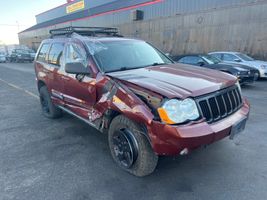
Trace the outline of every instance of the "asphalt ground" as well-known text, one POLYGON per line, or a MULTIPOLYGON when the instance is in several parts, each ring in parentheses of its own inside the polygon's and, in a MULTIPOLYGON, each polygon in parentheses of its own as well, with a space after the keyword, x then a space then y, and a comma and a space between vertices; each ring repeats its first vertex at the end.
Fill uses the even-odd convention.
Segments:
POLYGON ((123 171, 113 163, 108 147, 107 137, 72 116, 65 114, 63 118, 56 120, 47 119, 42 116, 39 104, 34 72, 32 64, 11 64, 0 64, 0 200, 18 199, 22 200, 100 200, 163 199, 170 200, 175 199, 187 199, 249 200, 262 200, 267 199, 267 95, 267 80, 261 80, 250 86, 243 87, 243 93, 251 103, 251 114, 245 131, 239 137, 232 141, 227 138, 203 149, 199 149, 184 157, 161 157, 156 171, 150 176, 143 178, 137 178, 123 171))

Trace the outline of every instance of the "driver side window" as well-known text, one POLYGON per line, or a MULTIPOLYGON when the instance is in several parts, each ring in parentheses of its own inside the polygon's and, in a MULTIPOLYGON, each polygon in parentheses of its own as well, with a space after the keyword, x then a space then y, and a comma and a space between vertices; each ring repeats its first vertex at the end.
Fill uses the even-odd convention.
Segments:
POLYGON ((87 57, 85 49, 80 45, 75 43, 70 43, 72 44, 67 44, 66 48, 66 52, 65 61, 67 63, 82 63, 84 67, 87 67, 87 57))
POLYGON ((194 56, 189 56, 185 57, 178 61, 186 64, 188 64, 196 65, 200 62, 204 62, 203 61, 200 57, 194 56))
POLYGON ((235 61, 235 59, 239 59, 237 57, 231 54, 224 54, 223 56, 223 60, 226 61, 232 61, 230 62, 235 61))

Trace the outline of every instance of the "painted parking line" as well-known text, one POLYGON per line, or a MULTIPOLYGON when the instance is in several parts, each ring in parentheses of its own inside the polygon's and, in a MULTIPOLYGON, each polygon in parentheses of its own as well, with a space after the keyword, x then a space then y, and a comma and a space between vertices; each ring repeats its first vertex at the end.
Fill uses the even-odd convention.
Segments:
POLYGON ((23 92, 30 96, 36 98, 34 99, 39 99, 39 96, 29 91, 18 86, 8 82, 0 78, 0 82, 2 82, 11 87, 18 90, 23 92))

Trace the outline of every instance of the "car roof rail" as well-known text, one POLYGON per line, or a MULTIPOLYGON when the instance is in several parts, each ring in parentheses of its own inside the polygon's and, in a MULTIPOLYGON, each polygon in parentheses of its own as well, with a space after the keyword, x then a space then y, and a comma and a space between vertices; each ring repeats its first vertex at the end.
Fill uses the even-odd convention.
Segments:
POLYGON ((49 32, 51 36, 51 38, 54 38, 56 36, 62 36, 69 37, 74 33, 76 33, 83 36, 89 36, 96 37, 105 36, 120 37, 124 37, 121 35, 119 35, 119 32, 117 28, 109 27, 82 27, 70 26, 68 27, 67 27, 55 29, 50 30, 49 32))

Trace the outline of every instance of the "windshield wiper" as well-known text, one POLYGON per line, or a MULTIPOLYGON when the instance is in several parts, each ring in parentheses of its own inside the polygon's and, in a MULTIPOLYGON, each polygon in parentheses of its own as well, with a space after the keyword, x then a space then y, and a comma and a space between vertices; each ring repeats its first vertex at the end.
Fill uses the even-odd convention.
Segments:
POLYGON ((152 66, 155 66, 166 65, 169 63, 154 63, 150 65, 149 65, 134 67, 122 67, 118 69, 109 71, 105 73, 110 73, 115 72, 124 71, 137 69, 144 68, 152 66))
POLYGON ((111 70, 106 73, 109 73, 114 72, 125 71, 129 70, 138 69, 142 67, 130 67, 132 68, 126 67, 122 67, 120 68, 115 70, 111 70))
POLYGON ((154 66, 167 65, 167 63, 154 63, 151 65, 149 66, 154 66))

